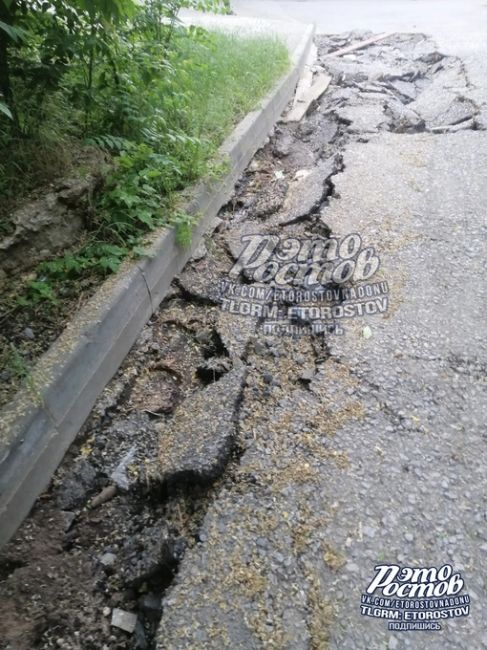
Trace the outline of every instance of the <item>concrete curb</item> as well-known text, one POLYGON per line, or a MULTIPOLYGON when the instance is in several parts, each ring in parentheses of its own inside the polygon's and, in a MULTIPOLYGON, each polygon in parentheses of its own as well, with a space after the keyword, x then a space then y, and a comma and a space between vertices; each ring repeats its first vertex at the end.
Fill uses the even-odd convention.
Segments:
POLYGON ((229 158, 231 169, 219 183, 200 184, 194 188, 187 210, 202 215, 194 231, 191 245, 183 250, 176 244, 174 230, 165 230, 155 236, 150 249, 150 256, 137 263, 125 264, 119 273, 105 282, 34 368, 28 386, 17 394, 12 402, 0 412, 0 545, 7 542, 27 515, 39 494, 48 484, 52 475, 90 412, 98 396, 126 356, 142 328, 163 299, 173 279, 182 269, 195 250, 204 232, 208 230, 219 210, 230 198, 236 181, 268 134, 291 98, 305 62, 314 32, 314 26, 302 26, 298 41, 291 46, 291 69, 261 103, 260 108, 247 115, 221 147, 221 152, 229 158))

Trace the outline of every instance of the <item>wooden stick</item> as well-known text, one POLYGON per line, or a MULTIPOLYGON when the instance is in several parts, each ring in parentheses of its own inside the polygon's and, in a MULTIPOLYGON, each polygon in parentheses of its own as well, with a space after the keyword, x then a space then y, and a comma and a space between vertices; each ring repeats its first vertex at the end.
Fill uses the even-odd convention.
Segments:
POLYGON ((312 84, 313 80, 313 65, 315 64, 317 57, 317 50, 316 45, 312 44, 305 64, 303 72, 297 86, 295 94, 293 103, 293 107, 297 105, 299 99, 307 90, 312 84))
POLYGON ((282 121, 285 122, 296 122, 301 120, 306 113, 311 103, 315 100, 319 99, 328 87, 332 79, 330 76, 323 74, 319 74, 315 79, 314 83, 309 87, 297 101, 291 110, 282 121))
POLYGON ((363 48, 368 46, 395 34, 395 32, 387 32, 363 41, 358 42, 354 44, 341 49, 337 50, 326 55, 328 57, 338 57, 363 48))

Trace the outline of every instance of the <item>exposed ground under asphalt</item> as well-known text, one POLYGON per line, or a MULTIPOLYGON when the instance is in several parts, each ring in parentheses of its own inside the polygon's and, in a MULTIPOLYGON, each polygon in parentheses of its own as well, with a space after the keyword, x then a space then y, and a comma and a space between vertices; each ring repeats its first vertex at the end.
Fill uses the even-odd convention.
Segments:
MULTIPOLYGON (((470 85, 461 60, 438 53, 433 42, 420 35, 400 35, 342 59, 325 59, 326 53, 355 39, 353 34, 317 38, 319 61, 333 76, 333 84, 300 124, 280 125, 249 166, 210 235, 178 279, 102 396, 59 470, 13 541, 0 552, 0 649, 265 648, 363 650, 406 648, 487 648, 485 573, 481 573, 487 550, 485 444, 481 427, 487 357, 483 329, 485 288, 482 283, 487 156, 484 109, 469 99, 470 85), (252 318, 231 313, 246 301, 221 291, 242 248, 241 236, 255 233, 316 240, 356 233, 380 256, 381 266, 370 282, 384 283, 373 315, 330 321, 325 332, 308 333, 310 319, 296 313, 291 324, 301 335, 279 336, 256 310, 252 318), (451 563, 463 574, 473 607, 469 618, 444 621, 442 632, 389 633, 386 622, 359 616, 360 597, 373 576, 376 561, 426 567, 451 563), (115 608, 137 615, 136 630, 128 633, 110 624, 115 608)), ((345 306, 353 301, 337 282, 324 282, 335 291, 319 307, 345 306)), ((240 290, 267 284, 247 271, 233 280, 240 290)))

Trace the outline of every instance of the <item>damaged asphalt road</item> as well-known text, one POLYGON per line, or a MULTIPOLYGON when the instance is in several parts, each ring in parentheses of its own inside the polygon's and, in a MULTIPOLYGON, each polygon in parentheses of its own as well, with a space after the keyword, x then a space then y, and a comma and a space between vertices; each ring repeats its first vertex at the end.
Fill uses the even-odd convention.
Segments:
MULTIPOLYGON (((460 60, 440 54, 430 40, 420 35, 398 35, 340 60, 326 54, 351 42, 353 35, 317 38, 319 62, 334 78, 328 90, 300 124, 281 124, 252 162, 206 240, 178 279, 102 397, 51 485, 13 541, 1 553, 0 648, 54 648, 249 648, 365 650, 426 647, 430 649, 487 647, 486 586, 482 569, 487 549, 487 502, 483 418, 487 407, 485 321, 485 207, 487 182, 487 136, 484 131, 485 107, 474 101, 467 71, 460 60), (387 311, 337 322, 325 332, 292 337, 269 333, 262 312, 247 316, 233 314, 219 290, 242 251, 242 237, 258 234, 288 239, 325 239, 330 233, 341 239, 354 232, 381 257, 375 280, 388 284, 387 311), (471 602, 470 616, 442 622, 442 631, 405 633, 387 631, 387 622, 360 615, 361 596, 372 579, 377 562, 418 567, 453 565, 462 574, 471 602), (113 609, 137 614, 125 631, 114 625, 113 609)), ((247 269, 234 280, 247 291, 268 286, 265 276, 257 279, 247 269)))

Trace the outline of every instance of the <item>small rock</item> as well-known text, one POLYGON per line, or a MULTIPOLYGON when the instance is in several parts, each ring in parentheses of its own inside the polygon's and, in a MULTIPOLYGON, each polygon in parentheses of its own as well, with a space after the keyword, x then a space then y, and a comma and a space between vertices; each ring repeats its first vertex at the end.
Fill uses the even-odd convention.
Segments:
POLYGON ((274 154, 278 157, 282 158, 288 156, 291 151, 293 144, 293 138, 288 134, 284 134, 278 138, 274 146, 274 154))
POLYGON ((135 453, 136 449, 133 445, 128 452, 124 456, 115 469, 112 473, 110 478, 116 485, 120 490, 125 491, 129 490, 130 486, 130 481, 127 475, 127 467, 131 464, 135 457, 135 453))
POLYGON ((23 337, 30 340, 34 340, 35 339, 35 335, 33 331, 30 327, 27 327, 23 330, 22 335, 23 337))
POLYGON ((118 608, 114 608, 112 614, 111 625, 118 628, 123 630, 131 634, 133 633, 137 624, 137 616, 132 613, 118 608))
POLYGON ((71 527, 76 517, 75 513, 70 511, 61 511, 61 515, 63 519, 64 525, 64 531, 67 532, 71 527))
POLYGON ((111 608, 109 607, 105 607, 102 612, 104 617, 107 618, 111 613, 111 608))
POLYGON ((370 327, 369 326, 365 326, 362 330, 362 335, 364 339, 368 339, 372 337, 372 331, 370 327))
POLYGON ((201 259, 207 255, 207 250, 206 245, 204 240, 202 239, 199 243, 194 252, 190 260, 197 261, 201 259))
POLYGON ((315 376, 315 369, 313 368, 307 368, 301 373, 299 377, 301 381, 308 383, 312 381, 315 376))
POLYGON ((146 637, 144 627, 140 621, 138 621, 135 628, 134 641, 134 647, 138 650, 147 650, 149 646, 146 637))
POLYGON ((414 540, 414 535, 411 533, 406 533, 404 537, 407 542, 413 542, 414 540))
POLYGON ((108 552, 102 555, 99 559, 100 563, 104 566, 106 567, 110 567, 115 563, 116 559, 116 555, 112 553, 108 552))
POLYGON ((76 461, 70 471, 60 484, 57 496, 57 501, 60 509, 70 511, 75 510, 85 502, 87 492, 96 487, 97 477, 97 471, 93 465, 85 458, 81 458, 76 461))

